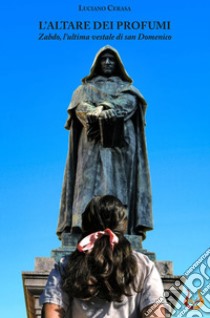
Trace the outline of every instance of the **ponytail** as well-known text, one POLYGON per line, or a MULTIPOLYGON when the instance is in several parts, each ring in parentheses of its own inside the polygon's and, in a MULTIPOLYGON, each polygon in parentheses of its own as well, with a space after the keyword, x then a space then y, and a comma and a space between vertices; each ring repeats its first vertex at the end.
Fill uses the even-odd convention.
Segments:
POLYGON ((132 251, 130 243, 124 236, 127 221, 126 210, 122 203, 115 197, 108 195, 101 197, 96 197, 91 200, 82 216, 83 239, 78 244, 78 249, 73 252, 69 257, 68 265, 64 279, 63 288, 69 295, 72 299, 73 297, 87 300, 92 298, 97 297, 110 301, 122 301, 122 296, 130 296, 135 289, 134 282, 137 272, 137 263, 132 251))

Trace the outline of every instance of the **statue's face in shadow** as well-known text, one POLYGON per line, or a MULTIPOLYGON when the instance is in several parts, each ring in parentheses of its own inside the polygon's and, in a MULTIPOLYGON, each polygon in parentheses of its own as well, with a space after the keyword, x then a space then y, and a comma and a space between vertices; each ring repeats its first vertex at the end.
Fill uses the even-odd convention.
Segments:
POLYGON ((102 75, 109 76, 113 75, 115 71, 116 67, 116 60, 115 56, 112 53, 106 52, 102 54, 100 58, 100 64, 102 75))

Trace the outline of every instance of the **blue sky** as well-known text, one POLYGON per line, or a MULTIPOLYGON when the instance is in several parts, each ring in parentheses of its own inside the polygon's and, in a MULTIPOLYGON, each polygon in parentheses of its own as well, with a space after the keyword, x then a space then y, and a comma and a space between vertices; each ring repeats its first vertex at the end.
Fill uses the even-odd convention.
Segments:
MULTIPOLYGON (((35 257, 49 256, 52 249, 59 247, 60 243, 55 234, 57 223, 61 190, 67 151, 68 133, 64 128, 67 107, 73 91, 88 72, 95 54, 99 48, 107 44, 112 45, 119 51, 127 71, 148 102, 146 132, 153 193, 153 211, 155 227, 154 231, 150 232, 144 244, 144 248, 155 252, 158 260, 171 260, 174 264, 174 273, 180 275, 209 247, 210 203, 209 189, 210 171, 210 154, 209 147, 210 127, 209 123, 210 107, 209 87, 210 81, 210 72, 209 1, 154 0, 142 1, 101 1, 100 5, 130 5, 132 11, 127 13, 115 12, 91 13, 78 11, 78 5, 99 5, 98 1, 38 1, 30 3, 13 0, 1 5, 1 73, 1 112, 0 121, 1 143, 0 169, 1 181, 0 219, 1 223, 1 281, 4 288, 1 313, 9 318, 16 316, 26 318, 21 275, 21 271, 33 271, 35 257), (114 40, 109 42, 97 40, 81 41, 38 41, 39 31, 38 26, 39 20, 62 20, 95 20, 122 21, 162 20, 171 21, 171 30, 164 32, 173 36, 172 41, 160 41, 114 40)), ((103 31, 89 31, 89 34, 119 34, 115 29, 103 31)), ((127 33, 131 35, 143 32, 134 30, 127 33)))

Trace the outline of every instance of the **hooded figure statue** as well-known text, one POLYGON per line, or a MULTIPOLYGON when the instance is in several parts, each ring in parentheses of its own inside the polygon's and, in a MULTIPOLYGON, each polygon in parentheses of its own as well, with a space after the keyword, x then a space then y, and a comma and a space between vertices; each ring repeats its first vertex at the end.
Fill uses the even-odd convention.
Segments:
POLYGON ((146 102, 141 94, 132 84, 132 80, 128 75, 117 51, 110 46, 104 46, 96 55, 89 75, 82 79, 82 83, 73 94, 68 110, 69 116, 65 128, 70 130, 70 142, 65 171, 57 233, 60 238, 63 232, 76 233, 81 230, 81 215, 90 201, 94 196, 111 195, 116 196, 128 209, 128 234, 140 235, 145 239, 145 233, 153 228, 151 193, 150 179, 144 129, 145 123, 146 102))

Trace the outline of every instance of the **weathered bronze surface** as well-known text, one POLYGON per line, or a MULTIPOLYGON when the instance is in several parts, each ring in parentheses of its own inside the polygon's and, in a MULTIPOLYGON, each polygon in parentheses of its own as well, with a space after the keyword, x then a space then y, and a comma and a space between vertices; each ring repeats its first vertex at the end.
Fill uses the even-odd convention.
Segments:
POLYGON ((70 141, 62 192, 60 212, 57 231, 59 238, 64 232, 79 233, 81 225, 81 215, 93 196, 110 194, 115 196, 123 202, 128 208, 128 234, 141 235, 144 239, 146 231, 153 229, 151 193, 150 180, 145 135, 145 120, 146 102, 142 95, 132 84, 132 80, 128 75, 124 67, 118 52, 110 46, 104 46, 97 54, 91 67, 90 74, 83 79, 81 84, 73 94, 68 110, 69 117, 65 126, 70 132, 70 141))

